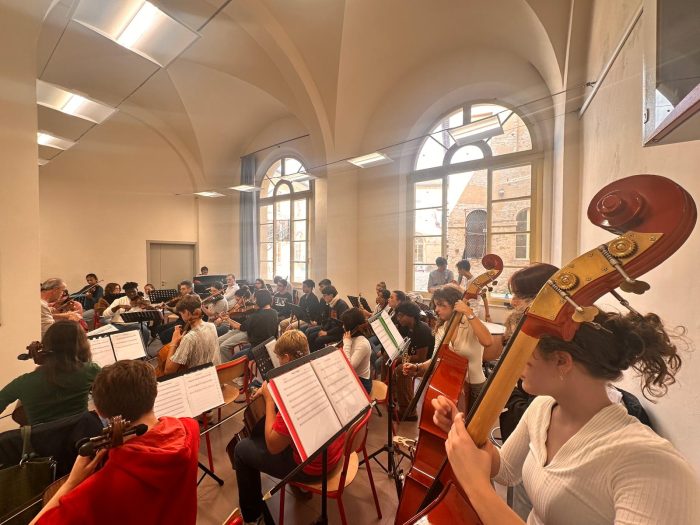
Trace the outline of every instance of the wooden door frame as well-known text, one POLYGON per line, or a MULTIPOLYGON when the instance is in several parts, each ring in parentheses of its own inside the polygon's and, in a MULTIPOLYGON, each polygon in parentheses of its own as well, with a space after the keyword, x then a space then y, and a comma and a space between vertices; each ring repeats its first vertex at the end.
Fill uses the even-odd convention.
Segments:
POLYGON ((147 282, 152 283, 152 276, 150 273, 151 268, 150 265, 150 252, 152 244, 179 245, 185 245, 192 246, 194 250, 194 258, 193 262, 194 266, 193 270, 196 275, 196 271, 199 266, 199 256, 198 243, 195 241, 190 241, 146 240, 146 252, 147 282))

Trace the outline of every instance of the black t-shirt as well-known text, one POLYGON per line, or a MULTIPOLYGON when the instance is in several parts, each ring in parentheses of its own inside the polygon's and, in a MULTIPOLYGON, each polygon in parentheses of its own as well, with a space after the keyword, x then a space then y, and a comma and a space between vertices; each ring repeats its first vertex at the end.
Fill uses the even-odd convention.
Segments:
POLYGON ((270 337, 275 337, 277 333, 279 321, 277 311, 273 309, 261 309, 247 318, 241 325, 240 330, 247 333, 249 342, 252 346, 256 346, 260 344, 270 337))
POLYGON ((291 294, 287 292, 283 293, 276 292, 272 297, 272 306, 278 313, 280 317, 284 318, 289 317, 291 310, 287 304, 294 302, 291 294))
POLYGON ((310 293, 301 297, 299 305, 304 311, 307 317, 307 321, 315 321, 318 323, 320 319, 320 306, 319 299, 312 293, 310 293))
POLYGON ((411 341, 408 351, 409 355, 414 355, 417 349, 426 348, 429 355, 434 347, 434 337, 430 328, 427 324, 421 321, 417 321, 412 329, 405 328, 401 327, 400 332, 403 337, 409 337, 411 341))

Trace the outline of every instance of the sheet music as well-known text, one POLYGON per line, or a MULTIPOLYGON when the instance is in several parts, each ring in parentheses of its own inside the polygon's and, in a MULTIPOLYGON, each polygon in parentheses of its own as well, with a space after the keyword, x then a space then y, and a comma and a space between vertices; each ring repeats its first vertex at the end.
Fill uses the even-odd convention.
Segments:
POLYGON ((140 330, 130 330, 130 331, 115 333, 110 335, 114 349, 114 353, 117 360, 122 360, 137 359, 145 357, 146 355, 140 330))
POLYGON ((273 396, 285 419, 289 418, 287 425, 294 428, 298 434, 299 442, 293 437, 301 458, 305 460, 342 428, 337 416, 328 399, 311 364, 307 363, 284 374, 274 378, 270 381, 278 391, 280 399, 275 395, 273 396))
POLYGON ((310 362, 334 409, 341 424, 344 425, 351 421, 361 410, 369 404, 366 392, 359 382, 355 373, 342 351, 340 349, 310 362))
POLYGON ((90 346, 92 358, 92 361, 102 367, 112 364, 116 362, 109 336, 105 335, 105 336, 89 339, 88 339, 90 346))
POLYGON ((383 347, 392 361, 396 358, 403 338, 386 311, 382 311, 380 315, 375 320, 370 323, 375 333, 379 339, 383 347))
POLYGON ((156 399, 154 405, 154 410, 156 417, 168 416, 173 417, 194 417, 188 405, 186 390, 182 376, 169 380, 158 382, 158 389, 156 399))
POLYGON ((276 340, 273 340, 268 343, 265 346, 267 350, 271 360, 275 368, 279 367, 280 365, 279 357, 275 354, 274 349, 276 344, 276 340))
POLYGON ((215 366, 211 366, 189 373, 183 374, 182 378, 185 386, 187 398, 192 416, 197 416, 211 409, 224 404, 223 395, 216 371, 215 366))
POLYGON ((107 324, 91 331, 87 332, 88 337, 99 335, 106 334, 113 332, 117 332, 119 330, 115 326, 111 324, 107 324))

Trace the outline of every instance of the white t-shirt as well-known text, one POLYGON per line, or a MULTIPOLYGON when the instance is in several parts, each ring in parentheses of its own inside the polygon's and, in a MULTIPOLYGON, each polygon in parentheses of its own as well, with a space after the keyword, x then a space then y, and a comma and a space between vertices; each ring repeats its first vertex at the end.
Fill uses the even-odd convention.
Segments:
POLYGON ((528 518, 527 524, 568 525, 633 525, 700 524, 700 485, 692 469, 670 443, 628 414, 623 405, 615 403, 602 409, 563 445, 547 465, 547 434, 555 399, 540 395, 531 404, 501 450, 501 466, 495 481, 508 485, 516 485, 521 479, 534 507, 528 518))
POLYGON ((47 302, 42 299, 41 302, 41 334, 43 338, 43 336, 51 325, 55 322, 49 306, 47 302))
MULTIPOLYGON (((485 382, 486 378, 484 374, 482 365, 484 348, 479 341, 467 319, 463 316, 454 339, 450 345, 450 348, 457 353, 467 358, 469 363, 468 370, 468 380, 470 384, 477 385, 485 382)), ((435 346, 434 351, 438 350, 446 329, 448 323, 444 323, 435 333, 435 346)))
POLYGON ((365 379, 370 379, 370 365, 371 347, 369 341, 365 336, 360 335, 351 339, 347 338, 343 338, 343 349, 358 377, 365 379))

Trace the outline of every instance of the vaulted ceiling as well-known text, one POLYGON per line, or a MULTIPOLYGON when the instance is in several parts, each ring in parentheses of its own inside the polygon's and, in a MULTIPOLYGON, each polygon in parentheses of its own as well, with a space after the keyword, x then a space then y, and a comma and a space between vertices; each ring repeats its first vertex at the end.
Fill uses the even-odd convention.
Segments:
POLYGON ((498 2, 438 0, 414 1, 386 0, 152 0, 159 8, 200 34, 200 38, 165 69, 71 20, 79 0, 56 0, 46 15, 39 41, 37 77, 119 108, 118 114, 98 126, 44 107, 39 108, 39 129, 80 142, 77 146, 64 152, 40 146, 39 156, 58 164, 65 158, 103 151, 110 145, 86 147, 82 143, 114 139, 110 133, 97 133, 97 128, 120 127, 119 140, 138 141, 145 127, 181 161, 189 177, 174 186, 174 190, 193 191, 231 184, 237 180, 239 156, 247 153, 256 136, 283 119, 295 119, 310 135, 317 164, 348 154, 357 154, 370 119, 401 87, 433 61, 456 54, 463 57, 464 68, 470 68, 470 56, 487 49, 512 55, 532 66, 551 93, 561 88, 569 11, 568 3, 542 0, 502 0, 498 2))

